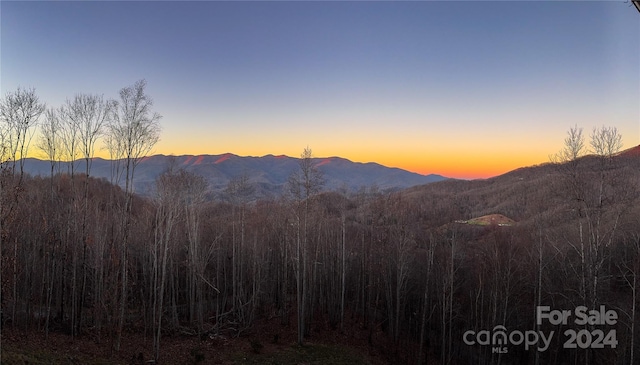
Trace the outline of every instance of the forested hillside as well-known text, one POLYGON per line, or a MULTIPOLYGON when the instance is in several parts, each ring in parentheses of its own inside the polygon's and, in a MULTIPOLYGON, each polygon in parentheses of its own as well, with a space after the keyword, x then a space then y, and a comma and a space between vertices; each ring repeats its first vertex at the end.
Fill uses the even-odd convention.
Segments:
POLYGON ((635 319, 633 307, 638 269, 638 213, 634 184, 638 180, 636 160, 611 160, 620 165, 604 174, 606 195, 596 201, 599 174, 584 160, 583 180, 593 182, 579 192, 589 199, 583 207, 559 193, 566 182, 560 166, 544 166, 549 175, 530 181, 507 175, 488 181, 438 183, 397 194, 383 195, 365 192, 347 197, 335 192, 317 194, 301 195, 249 204, 243 200, 249 186, 238 180, 229 188, 234 203, 205 201, 206 186, 199 177, 180 170, 165 172, 158 180, 158 195, 151 199, 133 197, 127 247, 121 247, 124 231, 121 211, 127 199, 123 191, 107 182, 81 176, 58 175, 52 178, 33 178, 6 171, 3 176, 3 221, 2 303, 3 327, 65 333, 71 336, 90 336, 106 346, 115 346, 120 330, 144 334, 161 344, 162 337, 180 334, 244 336, 257 318, 276 318, 283 331, 300 332, 300 341, 313 340, 314 328, 327 326, 336 331, 349 331, 353 325, 368 330, 398 362, 414 363, 415 357, 441 361, 495 363, 500 356, 506 361, 533 360, 537 352, 514 346, 507 354, 492 354, 490 348, 467 346, 462 340, 464 331, 504 325, 508 329, 534 330, 536 304, 562 308, 607 306, 618 311, 617 348, 566 351, 559 340, 538 355, 544 363, 561 363, 590 356, 595 363, 629 363, 635 319), (453 222, 489 212, 500 212, 520 221, 513 227, 467 225, 453 222), (85 182, 88 188, 87 205, 83 205, 85 182), (123 286, 121 267, 127 269, 123 286))

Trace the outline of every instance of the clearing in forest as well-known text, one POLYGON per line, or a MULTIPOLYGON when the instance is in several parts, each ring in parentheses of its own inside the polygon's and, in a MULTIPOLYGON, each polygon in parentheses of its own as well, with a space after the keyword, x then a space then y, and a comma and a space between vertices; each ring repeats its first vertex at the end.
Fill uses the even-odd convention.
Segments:
POLYGON ((464 223, 472 225, 476 225, 485 226, 489 225, 508 226, 513 226, 516 222, 510 218, 507 217, 501 214, 490 214, 464 221, 457 221, 460 223, 464 223))

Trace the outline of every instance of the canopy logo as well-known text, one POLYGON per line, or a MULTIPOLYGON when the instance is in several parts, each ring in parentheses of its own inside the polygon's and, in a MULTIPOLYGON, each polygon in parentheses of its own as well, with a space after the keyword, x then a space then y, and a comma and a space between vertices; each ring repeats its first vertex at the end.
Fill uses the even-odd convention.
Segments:
POLYGON ((547 337, 542 331, 537 331, 529 330, 524 332, 517 330, 507 333, 507 329, 502 324, 494 327, 492 331, 482 330, 477 332, 470 330, 465 332, 463 336, 464 342, 468 345, 474 345, 476 344, 484 346, 491 345, 493 353, 508 353, 508 345, 520 345, 524 343, 525 350, 529 350, 530 348, 535 346, 539 352, 547 350, 555 332, 551 331, 547 337))
MULTIPOLYGON (((571 318, 574 325, 586 327, 580 330, 568 329, 563 332, 565 340, 562 348, 591 348, 595 349, 607 347, 616 348, 618 342, 615 329, 611 329, 606 332, 597 326, 612 326, 617 323, 618 315, 614 310, 607 310, 605 306, 601 306, 598 310, 589 310, 583 306, 579 306, 572 310, 551 310, 549 306, 537 306, 536 311, 536 325, 541 325, 546 321, 552 325, 569 325, 571 318)), ((508 346, 518 346, 524 344, 524 350, 535 349, 540 352, 547 350, 556 331, 545 332, 532 330, 523 331, 515 330, 509 332, 503 325, 497 325, 491 330, 484 330, 478 331, 468 330, 463 335, 463 341, 468 345, 492 346, 492 353, 508 353, 508 346)))

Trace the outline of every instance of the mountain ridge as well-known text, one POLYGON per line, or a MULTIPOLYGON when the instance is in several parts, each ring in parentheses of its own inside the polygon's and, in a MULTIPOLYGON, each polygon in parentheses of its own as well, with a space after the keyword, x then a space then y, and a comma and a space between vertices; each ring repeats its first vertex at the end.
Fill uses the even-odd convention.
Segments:
MULTIPOLYGON (((135 191, 143 195, 152 194, 155 178, 172 165, 204 177, 214 195, 220 197, 229 182, 242 176, 246 176, 255 189, 254 198, 276 197, 285 193, 287 180, 291 174, 299 168, 300 158, 283 155, 241 156, 231 153, 225 153, 216 155, 209 154, 193 155, 171 155, 157 154, 141 158, 136 168, 134 179, 135 191)), ((323 174, 325 178, 324 190, 345 189, 354 192, 365 187, 375 186, 384 191, 392 191, 449 179, 441 175, 435 174, 422 175, 395 167, 388 167, 375 162, 355 162, 339 156, 315 157, 311 161, 323 174)), ((33 175, 48 176, 51 172, 51 161, 34 158, 25 158, 25 172, 33 175)), ((99 178, 110 179, 113 160, 96 157, 91 159, 91 176, 99 178)), ((85 173, 84 159, 76 159, 74 163, 74 172, 85 173)), ((71 162, 58 162, 56 172, 66 172, 70 170, 71 162)))

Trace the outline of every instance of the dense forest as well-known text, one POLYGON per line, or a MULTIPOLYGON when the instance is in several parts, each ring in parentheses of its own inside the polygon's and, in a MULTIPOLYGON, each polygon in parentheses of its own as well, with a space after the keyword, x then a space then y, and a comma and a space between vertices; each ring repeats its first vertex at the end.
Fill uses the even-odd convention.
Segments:
POLYGON ((639 359, 637 277, 640 273, 640 211, 638 206, 640 156, 635 148, 621 153, 621 138, 615 128, 601 127, 585 137, 579 127, 569 129, 563 148, 548 164, 524 168, 491 179, 470 181, 448 180, 386 194, 371 186, 356 193, 323 190, 323 178, 311 161, 311 149, 303 149, 299 170, 290 177, 286 194, 270 200, 253 200, 251 176, 242 176, 229 183, 225 199, 211 199, 205 179, 170 165, 156 181, 153 196, 138 195, 132 185, 138 160, 150 152, 160 134, 159 119, 142 81, 121 90, 117 102, 80 94, 57 109, 46 109, 31 89, 7 93, 1 104, 2 159, 0 181, 1 307, 2 330, 12 329, 90 339, 119 352, 124 334, 139 333, 153 343, 153 360, 162 362, 162 340, 176 336, 196 336, 205 341, 216 336, 241 337, 249 334, 257 320, 268 320, 295 335, 299 345, 313 340, 318 328, 344 334, 356 328, 368 332, 368 346, 382 348, 389 362, 408 364, 567 364, 634 364, 639 359), (30 176, 22 171, 21 158, 37 148, 51 160, 50 176, 30 176), (105 145, 113 161, 112 180, 91 178, 91 162, 97 146, 105 145), (57 161, 74 161, 85 166, 80 174, 73 167, 61 172, 57 161), (491 217, 509 218, 507 223, 492 222, 491 217))

